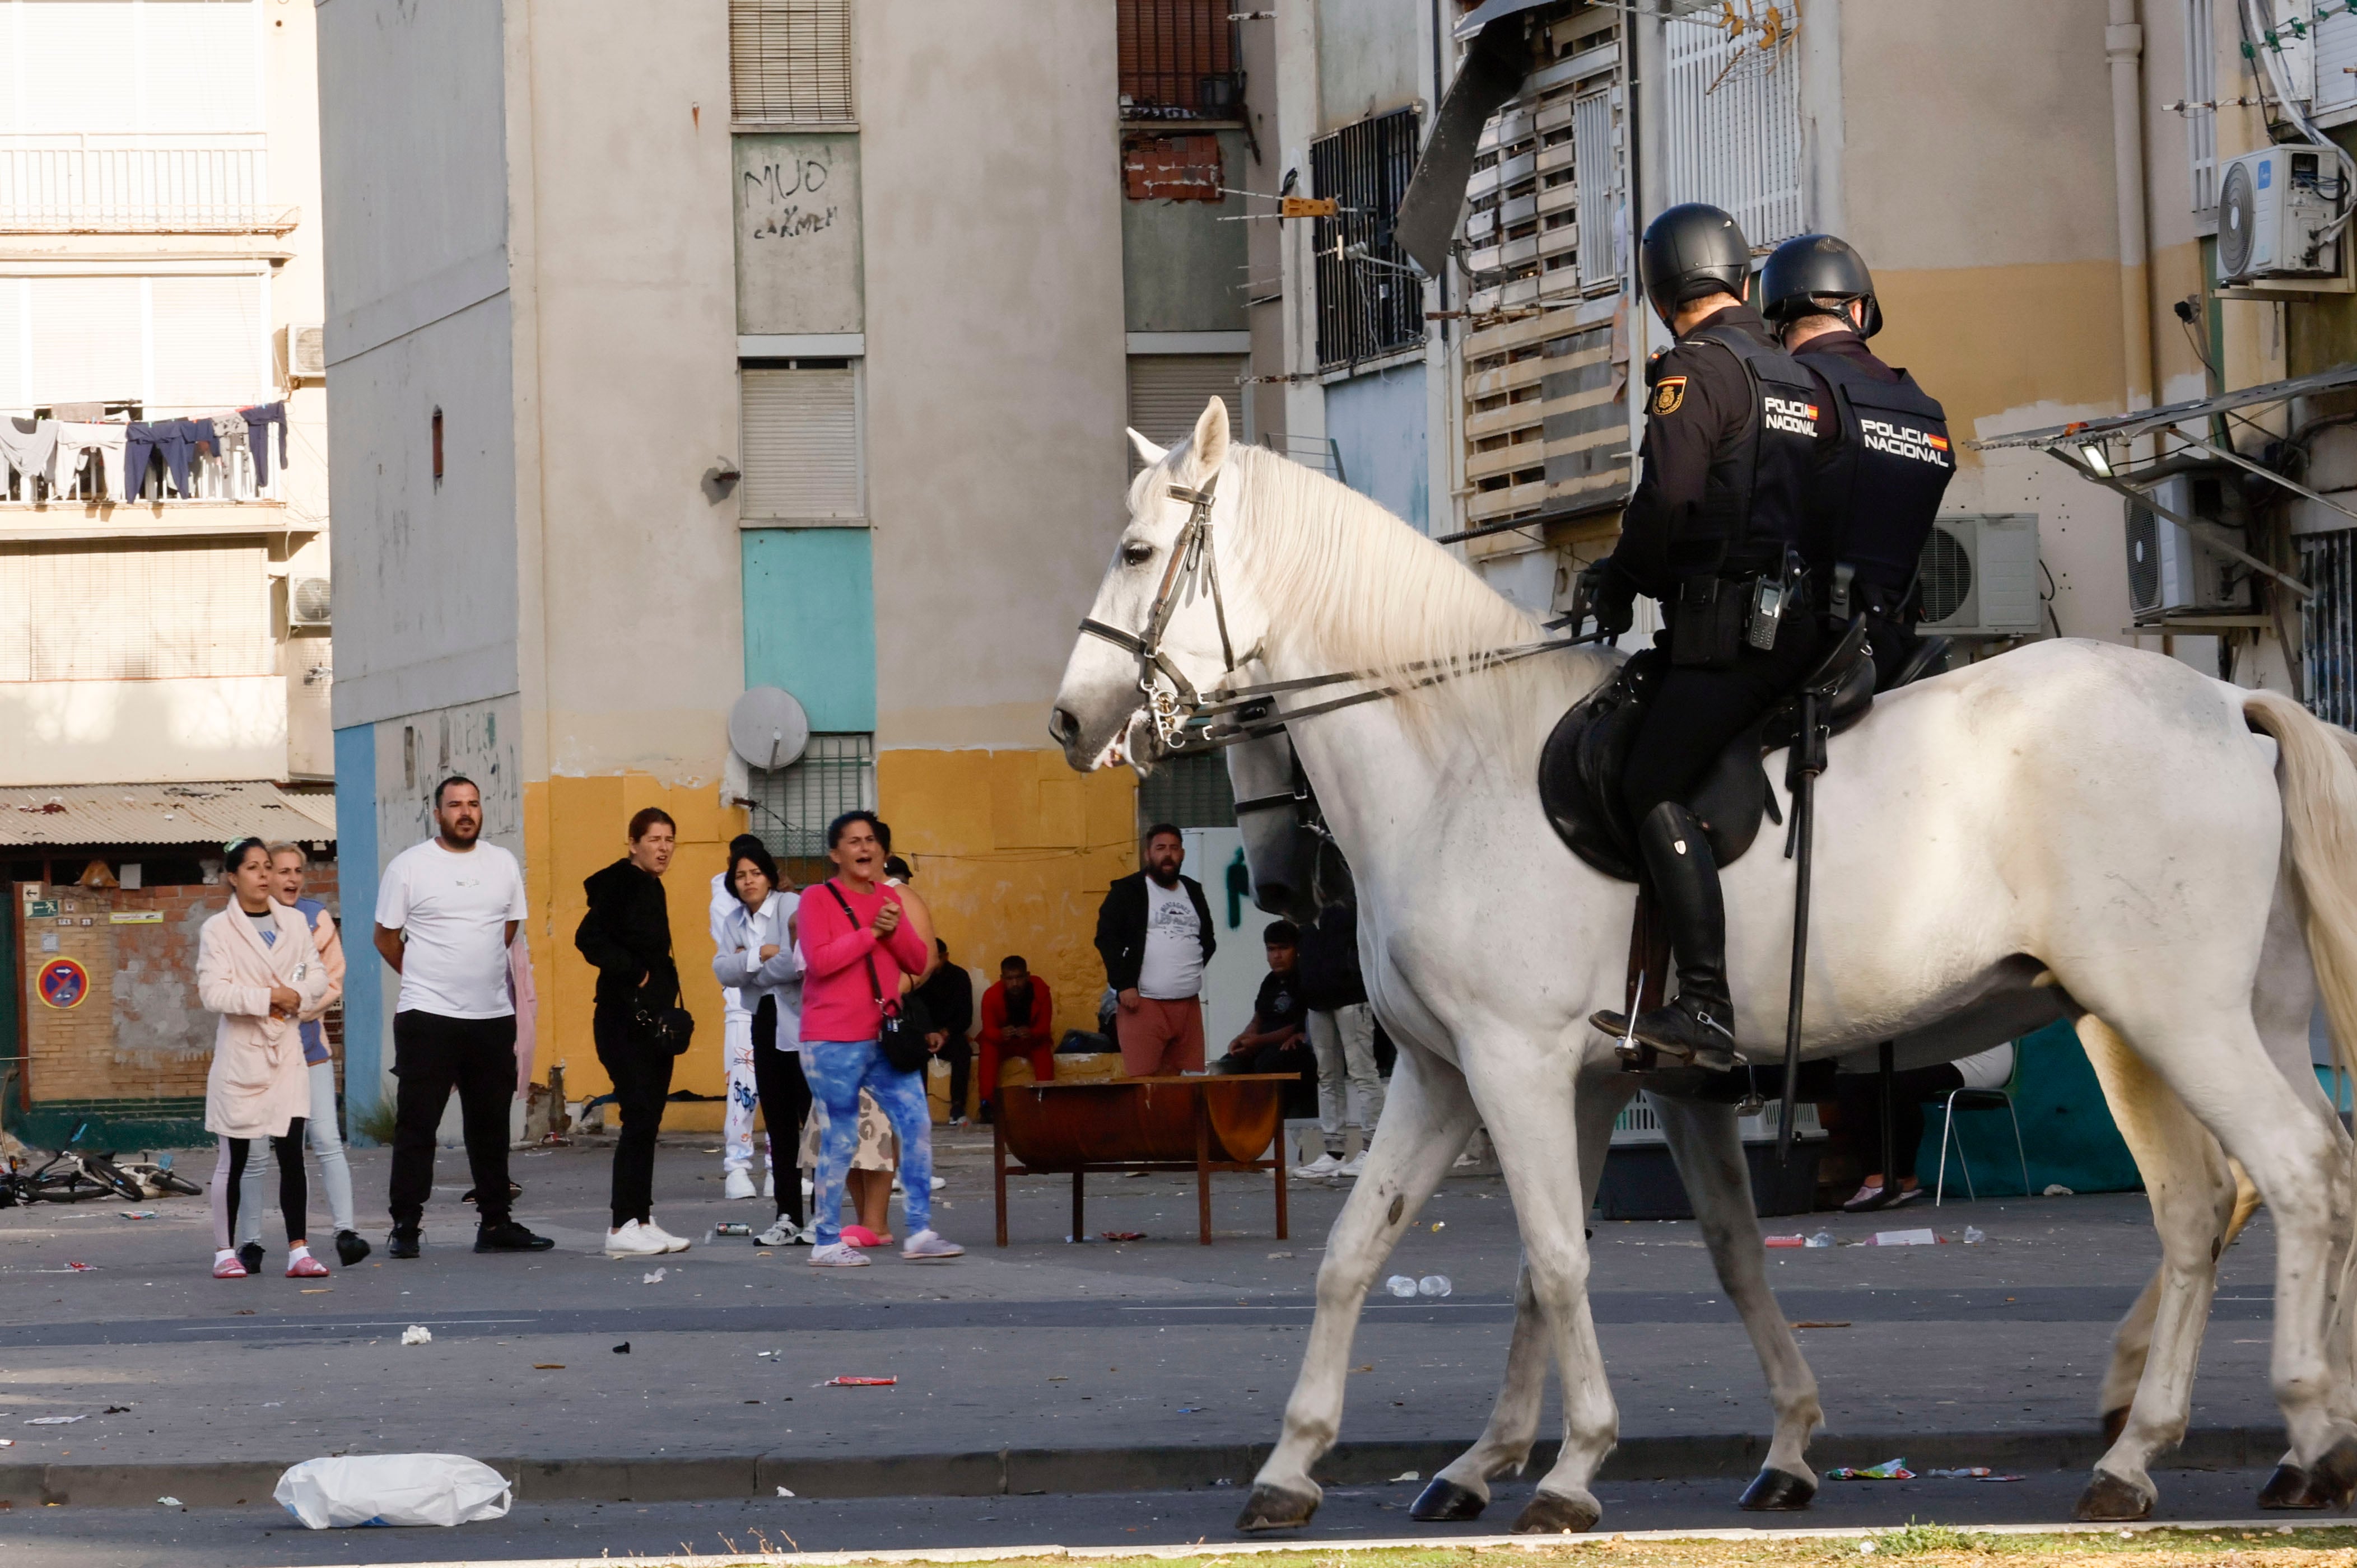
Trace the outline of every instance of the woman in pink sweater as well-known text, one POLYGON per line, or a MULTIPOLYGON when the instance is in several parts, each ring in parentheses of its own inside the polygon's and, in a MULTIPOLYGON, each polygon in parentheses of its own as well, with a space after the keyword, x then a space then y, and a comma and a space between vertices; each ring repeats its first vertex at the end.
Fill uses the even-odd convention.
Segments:
POLYGON ((887 998, 897 1012, 905 974, 921 974, 930 954, 904 914, 899 893, 882 883, 884 853, 876 816, 858 810, 834 819, 828 830, 828 854, 838 875, 802 894, 795 923, 805 962, 802 1019, 802 1063, 813 1099, 826 1108, 826 1129, 813 1181, 813 1267, 864 1267, 870 1260, 841 1240, 840 1214, 845 1173, 856 1143, 860 1090, 866 1087, 890 1121, 899 1137, 908 1234, 900 1255, 912 1262, 953 1257, 963 1251, 931 1230, 931 1115, 921 1074, 896 1071, 879 1047, 887 998))

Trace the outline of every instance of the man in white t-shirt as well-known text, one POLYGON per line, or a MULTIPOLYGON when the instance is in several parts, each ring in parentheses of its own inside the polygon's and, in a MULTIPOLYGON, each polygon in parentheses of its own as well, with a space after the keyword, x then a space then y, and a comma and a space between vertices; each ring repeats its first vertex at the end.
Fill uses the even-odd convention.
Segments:
POLYGON ((1132 1078, 1201 1070, 1204 1065, 1203 1026, 1200 993, 1204 967, 1216 946, 1212 918, 1200 885, 1179 873, 1186 854, 1181 830, 1166 822, 1150 828, 1145 839, 1142 871, 1114 881, 1100 909, 1095 944, 1106 966, 1108 983, 1118 995, 1116 1026, 1125 1074, 1132 1078))
POLYGON ((437 835, 396 855, 383 872, 375 913, 374 946, 401 977, 394 1023, 394 1073, 398 1080, 390 1198, 393 1223, 388 1253, 397 1259, 419 1256, 424 1207, 432 1191, 436 1131, 454 1088, 457 1090, 479 1214, 476 1252, 539 1251, 554 1244, 511 1219, 508 1179, 509 1106, 516 1087, 516 1025, 508 950, 526 914, 526 892, 518 862, 506 849, 479 842, 483 816, 479 789, 470 780, 454 775, 436 788, 434 808, 437 835))

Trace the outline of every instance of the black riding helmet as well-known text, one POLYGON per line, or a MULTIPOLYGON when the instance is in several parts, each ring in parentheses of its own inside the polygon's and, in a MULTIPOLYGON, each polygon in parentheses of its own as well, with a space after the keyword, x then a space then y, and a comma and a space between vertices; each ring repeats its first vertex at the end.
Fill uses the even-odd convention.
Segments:
POLYGON ((1749 248, 1733 216, 1707 204, 1689 203, 1667 209, 1647 226, 1641 243, 1640 270, 1645 295, 1666 320, 1679 306, 1714 293, 1723 292, 1742 298, 1749 274, 1749 248))
POLYGON ((1845 306, 1851 299, 1862 300, 1866 307, 1861 337, 1870 338, 1879 331, 1881 318, 1869 270, 1856 250, 1846 242, 1832 235, 1812 234, 1787 241, 1770 255, 1761 274, 1762 315, 1770 321, 1783 324, 1812 314, 1834 316, 1848 323, 1845 306), (1832 306, 1820 302, 1827 300, 1839 302, 1832 306))

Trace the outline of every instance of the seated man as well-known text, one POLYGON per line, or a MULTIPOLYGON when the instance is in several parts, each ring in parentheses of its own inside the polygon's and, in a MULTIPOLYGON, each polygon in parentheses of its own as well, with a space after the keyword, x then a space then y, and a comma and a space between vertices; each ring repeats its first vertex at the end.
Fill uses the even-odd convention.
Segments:
POLYGON ((1022 1056, 1029 1061, 1037 1081, 1054 1080, 1053 1005, 1047 983, 1030 974, 1025 958, 1011 954, 1002 961, 999 981, 986 989, 980 1005, 981 1025, 978 1036, 983 1120, 992 1120, 1002 1060, 1008 1056, 1022 1056))
POLYGON ((1269 971, 1259 988, 1253 1022, 1230 1043, 1227 1053, 1211 1065, 1212 1071, 1223 1073, 1295 1072, 1304 1079, 1300 1090, 1287 1085, 1285 1113, 1289 1116, 1316 1114, 1317 1060, 1307 1036, 1307 1007, 1298 972, 1299 932, 1291 922, 1280 919, 1265 928, 1264 939, 1269 971))

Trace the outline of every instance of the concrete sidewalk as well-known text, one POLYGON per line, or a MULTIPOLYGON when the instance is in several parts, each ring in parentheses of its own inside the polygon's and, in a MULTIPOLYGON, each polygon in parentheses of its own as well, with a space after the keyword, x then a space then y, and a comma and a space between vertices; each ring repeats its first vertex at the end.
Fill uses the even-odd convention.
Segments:
MULTIPOLYGON (((726 1238, 657 1261, 610 1262, 598 1253, 610 1146, 591 1143, 518 1156, 519 1216, 560 1242, 539 1257, 476 1257, 461 1157, 445 1153, 423 1260, 386 1260, 381 1215, 364 1226, 379 1253, 326 1281, 212 1281, 202 1199, 152 1201, 155 1219, 124 1219, 121 1202, 0 1211, 1 1498, 16 1504, 261 1500, 285 1464, 333 1452, 462 1451, 499 1463, 529 1499, 845 1497, 1106 1491, 1244 1483, 1272 1439, 1298 1362, 1322 1239, 1343 1193, 1296 1187, 1292 1240, 1274 1240, 1266 1182, 1217 1178, 1215 1247, 1195 1244, 1192 1182, 1161 1176, 1093 1184, 1091 1229, 1147 1233, 1143 1242, 1065 1245, 1069 1184, 1039 1180, 1016 1187, 1008 1250, 990 1247, 989 1144, 969 1133, 941 1140, 936 1227, 974 1250, 954 1263, 816 1272, 801 1248, 770 1253, 726 1238), (836 1374, 898 1377, 891 1388, 816 1387, 836 1374), (432 1345, 398 1343, 411 1323, 431 1328, 432 1345)), ((1986 1230, 1986 1245, 1774 1251, 1770 1270, 1813 1358, 1830 1423, 1812 1454, 1820 1466, 1907 1455, 1918 1463, 2079 1468, 2099 1452, 2093 1407, 2112 1327, 2158 1255, 2141 1197, 1921 1206, 1880 1221, 1814 1216, 1805 1225, 1855 1240, 1881 1225, 1986 1230)), ((1503 1184, 1477 1176, 1448 1181, 1394 1259, 1395 1273, 1451 1276, 1448 1300, 1374 1298, 1357 1338, 1343 1446, 1319 1473, 1358 1483, 1439 1467, 1480 1429, 1503 1362, 1517 1245, 1503 1184)), ((1690 1223, 1597 1224, 1594 1303, 1622 1423, 1612 1476, 1738 1475, 1756 1466, 1770 1422, 1759 1369, 1690 1223)), ((2227 1257, 2183 1465, 2266 1465, 2282 1443, 2266 1378, 2273 1244, 2265 1216, 2227 1257)), ((698 1238, 718 1219, 767 1219, 766 1204, 721 1201, 718 1156, 694 1142, 666 1144, 658 1161, 658 1218, 698 1238)), ((384 1192, 384 1152, 354 1155, 364 1217, 384 1192)))

